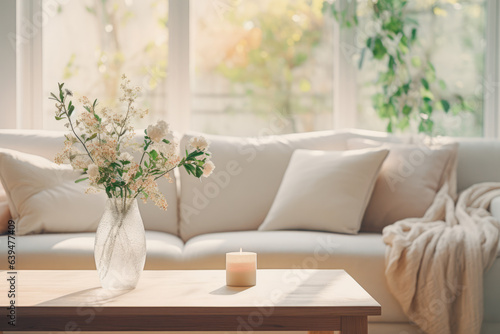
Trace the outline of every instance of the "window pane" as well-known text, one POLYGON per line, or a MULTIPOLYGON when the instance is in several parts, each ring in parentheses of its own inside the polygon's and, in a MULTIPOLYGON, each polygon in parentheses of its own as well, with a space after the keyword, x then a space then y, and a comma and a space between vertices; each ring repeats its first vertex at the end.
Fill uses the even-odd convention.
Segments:
POLYGON ((332 91, 333 87, 332 30, 332 18, 321 13, 323 0, 261 0, 219 1, 191 0, 191 16, 193 31, 192 49, 194 65, 192 107, 192 128, 202 132, 239 135, 253 135, 308 131, 332 128, 332 91))
MULTIPOLYGON (((73 0, 59 6, 57 15, 49 20, 47 25, 43 27, 43 61, 44 129, 61 129, 62 124, 54 120, 54 102, 45 98, 52 92, 57 91, 57 82, 63 82, 77 94, 98 99, 102 105, 116 107, 121 75, 126 74, 134 85, 141 86, 143 91, 140 107, 149 108, 150 113, 137 127, 144 127, 152 120, 164 117, 166 102, 166 83, 168 31, 167 25, 168 15, 168 0, 127 0, 77 1, 73 0)), ((43 6, 53 6, 54 1, 43 0, 43 6)))
MULTIPOLYGON (((485 9, 486 0, 473 0, 435 1, 419 0, 410 2, 408 10, 411 18, 417 20, 419 24, 418 33, 419 43, 410 50, 410 56, 418 58, 417 64, 430 60, 435 67, 437 80, 433 85, 434 97, 457 102, 456 95, 461 95, 465 100, 466 108, 456 106, 446 114, 443 110, 433 110, 434 135, 471 136, 481 136, 483 125, 483 90, 488 88, 488 83, 484 78, 485 38, 485 24, 486 20, 485 9)), ((381 90, 375 83, 378 77, 377 72, 381 67, 370 59, 366 59, 364 64, 357 77, 358 85, 358 127, 367 129, 380 130, 386 130, 387 120, 380 119, 372 106, 372 96, 381 90)), ((360 19, 357 43, 359 47, 364 47, 363 33, 368 33, 375 26, 369 15, 370 11, 367 7, 370 3, 366 1, 358 1, 358 13, 360 19)), ((412 65, 412 71, 419 77, 418 68, 412 65)), ((411 130, 416 132, 417 123, 415 120, 411 130)))

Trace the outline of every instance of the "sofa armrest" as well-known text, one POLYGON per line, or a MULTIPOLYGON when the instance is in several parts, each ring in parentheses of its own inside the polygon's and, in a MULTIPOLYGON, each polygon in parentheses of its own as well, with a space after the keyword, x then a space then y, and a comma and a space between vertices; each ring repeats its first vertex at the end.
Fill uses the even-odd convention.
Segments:
POLYGON ((493 199, 490 204, 490 211, 493 217, 500 221, 500 196, 498 196, 493 199))

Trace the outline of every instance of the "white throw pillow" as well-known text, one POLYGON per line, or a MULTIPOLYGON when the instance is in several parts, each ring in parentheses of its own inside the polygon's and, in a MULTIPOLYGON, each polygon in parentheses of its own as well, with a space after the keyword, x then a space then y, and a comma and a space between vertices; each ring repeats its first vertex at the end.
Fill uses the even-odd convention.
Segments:
POLYGON ((0 179, 7 194, 11 214, 16 223, 16 232, 18 236, 32 233, 53 232, 84 232, 95 231, 104 209, 106 198, 105 193, 95 194, 84 194, 85 189, 89 186, 86 182, 74 183, 80 176, 79 172, 75 171, 68 165, 58 165, 42 157, 5 149, 0 149, 0 179))
POLYGON ((281 230, 290 229, 313 230, 354 234, 359 231, 363 215, 369 200, 380 168, 388 153, 387 149, 370 149, 351 151, 327 151, 299 150, 294 151, 275 199, 269 212, 259 230, 281 230))

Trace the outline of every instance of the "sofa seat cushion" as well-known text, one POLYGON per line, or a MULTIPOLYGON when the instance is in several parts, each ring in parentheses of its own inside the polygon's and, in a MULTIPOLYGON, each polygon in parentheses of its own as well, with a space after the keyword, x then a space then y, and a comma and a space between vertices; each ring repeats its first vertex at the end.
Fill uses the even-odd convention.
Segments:
MULTIPOLYGON (((67 233, 63 234, 45 234, 20 236, 16 237, 16 270, 63 270, 67 269, 78 270, 90 270, 95 269, 94 256, 94 233, 67 233)), ((147 247, 147 252, 146 269, 169 269, 177 266, 181 258, 183 247, 183 242, 176 236, 162 232, 150 231, 146 231, 147 247)), ((7 270, 7 236, 0 236, 0 256, 6 261, 1 261, 0 270, 7 270)))
POLYGON ((382 317, 372 317, 369 321, 384 322, 408 322, 407 318, 402 311, 398 303, 391 295, 386 284, 384 270, 384 259, 385 247, 380 234, 361 233, 357 235, 352 235, 306 231, 241 231, 201 235, 191 239, 186 243, 183 255, 186 269, 225 269, 225 253, 240 250, 258 253, 258 269, 291 269, 284 278, 290 280, 307 279, 302 269, 343 269, 347 272, 371 294, 382 306, 382 317))

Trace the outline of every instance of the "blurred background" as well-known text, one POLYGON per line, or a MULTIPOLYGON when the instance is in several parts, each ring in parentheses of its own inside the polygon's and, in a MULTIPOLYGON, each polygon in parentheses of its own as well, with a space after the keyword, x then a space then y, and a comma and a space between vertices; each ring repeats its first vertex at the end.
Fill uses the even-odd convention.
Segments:
MULTIPOLYGON (((41 0, 42 11, 53 14, 42 27, 42 67, 41 84, 43 97, 57 89, 56 82, 63 82, 78 95, 99 99, 103 104, 115 107, 121 74, 125 72, 135 85, 143 87, 142 105, 151 110, 141 127, 159 119, 171 117, 176 113, 188 113, 188 129, 216 134, 239 135, 260 135, 265 128, 274 134, 311 131, 338 128, 338 120, 345 116, 350 127, 386 131, 387 121, 374 106, 373 97, 381 91, 380 76, 387 64, 362 53, 368 35, 377 34, 378 24, 373 18, 373 1, 346 1, 356 12, 356 26, 344 29, 350 40, 346 45, 341 25, 327 8, 335 2, 319 0, 190 0, 188 9, 181 12, 182 17, 170 17, 173 9, 168 0, 76 0, 65 1, 41 0), (171 34, 180 34, 187 40, 183 57, 173 57, 171 34), (169 102, 180 92, 189 98, 189 110, 171 110, 169 102), (168 84, 169 76, 179 69, 188 69, 179 75, 190 77, 187 84, 168 84), (356 74, 349 76, 349 82, 337 81, 344 66, 351 66, 356 74), (351 94, 353 89, 356 97, 352 105, 335 103, 335 99, 351 94), (336 65, 336 57, 343 57, 348 60, 336 65), (359 67, 360 57, 364 57, 363 64, 359 67), (188 27, 189 32, 181 31, 182 27, 188 27)), ((416 66, 431 61, 435 69, 436 89, 442 96, 463 98, 463 103, 449 112, 438 108, 432 114, 434 125, 432 133, 436 135, 483 136, 485 90, 496 90, 496 83, 485 79, 485 63, 487 18, 486 12, 487 0, 410 0, 404 9, 409 24, 418 24, 418 40, 411 50, 411 63, 416 66)), ((53 117, 53 104, 44 97, 42 128, 61 129, 53 117)), ((392 130, 396 132, 419 132, 413 126, 392 130)))

